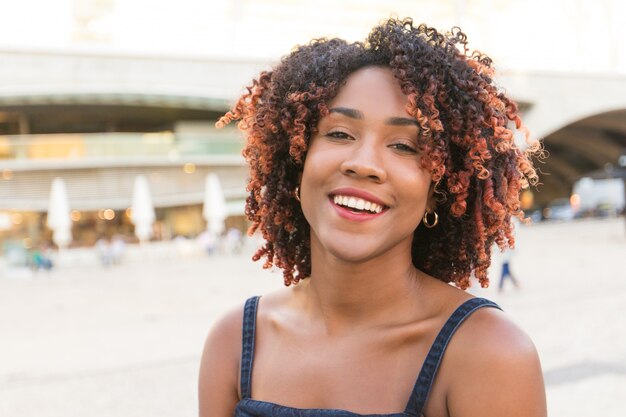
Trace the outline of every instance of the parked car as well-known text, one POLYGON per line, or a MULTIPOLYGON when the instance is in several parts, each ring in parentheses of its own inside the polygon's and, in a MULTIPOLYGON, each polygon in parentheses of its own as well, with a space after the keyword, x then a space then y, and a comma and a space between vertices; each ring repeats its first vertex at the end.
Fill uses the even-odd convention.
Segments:
POLYGON ((618 215, 626 208, 626 193, 624 180, 620 178, 615 178, 593 179, 588 177, 584 177, 577 181, 574 185, 571 199, 576 217, 609 217, 618 215))
POLYGON ((552 201, 544 208, 542 213, 544 220, 555 220, 566 221, 574 219, 575 214, 573 209, 570 203, 570 199, 566 198, 561 198, 552 201))

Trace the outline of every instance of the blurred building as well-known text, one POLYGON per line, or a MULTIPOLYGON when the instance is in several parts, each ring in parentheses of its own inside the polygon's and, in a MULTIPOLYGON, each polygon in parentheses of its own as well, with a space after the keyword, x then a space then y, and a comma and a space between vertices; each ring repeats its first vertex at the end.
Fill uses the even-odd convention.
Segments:
POLYGON ((246 227, 243 215, 246 170, 241 155, 243 139, 233 125, 219 131, 214 127, 215 121, 228 110, 234 94, 243 90, 243 82, 265 65, 256 61, 142 57, 69 53, 0 51, 0 77, 12 80, 0 89, 0 211, 11 221, 0 222, 0 239, 26 240, 26 245, 50 239, 50 232, 44 225, 53 178, 60 177, 66 181, 72 212, 74 245, 92 245, 100 237, 122 234, 132 239, 133 229, 129 214, 135 177, 143 173, 148 179, 157 215, 154 239, 169 239, 178 235, 195 236, 205 228, 202 210, 206 175, 211 172, 217 173, 222 183, 229 210, 228 222, 241 228, 246 227))
POLYGON ((540 167, 543 186, 539 193, 523 195, 524 206, 543 206, 558 198, 569 197, 573 184, 588 173, 626 165, 626 29, 619 18, 626 13, 626 3, 616 0, 577 0, 564 16, 561 2, 540 0, 459 0, 444 2, 421 0, 374 1, 230 0, 219 2, 188 0, 159 4, 149 0, 67 0, 56 2, 25 0, 7 5, 0 36, 0 241, 17 240, 28 246, 51 237, 45 221, 51 182, 58 176, 66 181, 72 211, 74 245, 92 245, 98 237, 118 233, 133 236, 128 212, 135 176, 147 176, 157 214, 155 239, 168 239, 177 235, 193 236, 205 228, 201 213, 205 176, 215 171, 223 183, 230 214, 228 222, 244 227, 243 208, 246 171, 241 156, 242 138, 232 126, 219 132, 212 127, 258 70, 265 69, 296 44, 321 36, 337 36, 350 40, 362 40, 371 26, 390 15, 409 16, 443 30, 459 24, 469 36, 471 47, 487 52, 496 62, 498 81, 521 105, 531 136, 541 138, 551 157, 540 167))

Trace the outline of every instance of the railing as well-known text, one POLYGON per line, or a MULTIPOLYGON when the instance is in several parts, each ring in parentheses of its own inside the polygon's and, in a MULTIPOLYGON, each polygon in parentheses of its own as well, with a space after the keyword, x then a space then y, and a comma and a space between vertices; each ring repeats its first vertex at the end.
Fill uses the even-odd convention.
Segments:
POLYGON ((159 156, 173 158, 180 156, 239 155, 243 146, 243 138, 236 131, 230 130, 198 134, 185 133, 177 135, 171 132, 147 133, 92 133, 70 134, 45 134, 0 136, 0 160, 21 160, 103 158, 159 156))

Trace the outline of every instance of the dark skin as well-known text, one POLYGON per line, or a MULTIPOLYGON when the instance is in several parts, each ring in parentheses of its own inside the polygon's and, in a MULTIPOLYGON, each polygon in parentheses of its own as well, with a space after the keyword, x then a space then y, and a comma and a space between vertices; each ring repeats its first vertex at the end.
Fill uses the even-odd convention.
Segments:
MULTIPOLYGON (((472 296, 412 267, 410 247, 414 231, 426 210, 434 208, 430 175, 420 167, 416 150, 417 126, 405 121, 407 100, 388 69, 369 67, 355 72, 329 106, 331 114, 321 119, 307 155, 301 185, 302 209, 311 227, 312 276, 297 285, 262 297, 259 305, 251 398, 291 407, 343 409, 362 414, 400 413, 404 410, 423 361, 437 333, 454 309, 472 296), (366 192, 385 205, 382 213, 358 222, 332 203, 336 191, 348 188, 366 192)), ((537 353, 530 339, 495 308, 479 309, 460 327, 448 347, 424 411, 424 416, 485 417, 506 416, 546 416, 545 392, 537 353)), ((239 383, 242 307, 221 318, 207 338, 200 371, 199 391, 200 417, 231 417, 240 398, 239 383)))

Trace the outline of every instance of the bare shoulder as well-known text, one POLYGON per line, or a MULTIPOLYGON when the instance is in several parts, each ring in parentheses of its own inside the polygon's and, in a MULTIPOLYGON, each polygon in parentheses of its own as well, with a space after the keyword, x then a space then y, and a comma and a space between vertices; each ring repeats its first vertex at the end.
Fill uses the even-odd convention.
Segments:
POLYGON ((512 355, 517 356, 537 353, 533 343, 527 334, 514 323, 510 319, 503 311, 490 307, 483 307, 472 313, 460 327, 455 336, 457 345, 462 345, 465 355, 472 355, 476 354, 484 358, 488 352, 495 359, 500 358, 505 359, 504 355, 512 355))
MULTIPOLYGON (((239 386, 240 366, 242 347, 242 330, 245 304, 243 303, 229 311, 213 323, 205 342, 200 367, 198 387, 199 407, 199 417, 232 417, 235 408, 241 397, 239 386)), ((266 321, 268 316, 276 313, 286 302, 288 291, 280 290, 262 296, 256 321, 266 321)))
POLYGON ((450 345, 444 360, 447 385, 447 404, 450 416, 470 417, 475 416, 487 417, 505 415, 509 416, 542 417, 546 415, 545 391, 540 363, 536 348, 528 335, 517 326, 502 312, 494 308, 481 308, 473 313, 459 328, 450 345))
POLYGON ((241 342, 243 315, 244 304, 232 309, 225 314, 213 324, 205 341, 200 367, 198 388, 199 400, 199 417, 212 416, 232 416, 236 405, 239 400, 238 386, 239 368, 242 347, 241 342))

